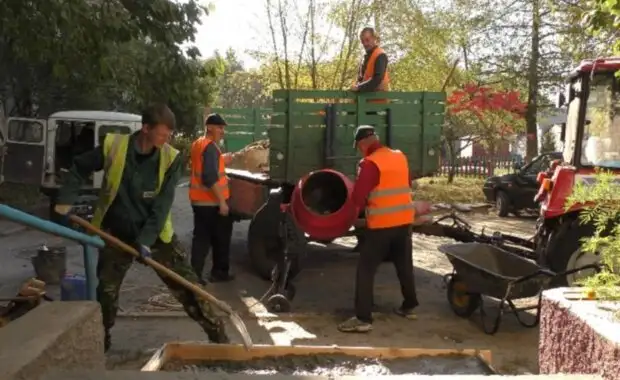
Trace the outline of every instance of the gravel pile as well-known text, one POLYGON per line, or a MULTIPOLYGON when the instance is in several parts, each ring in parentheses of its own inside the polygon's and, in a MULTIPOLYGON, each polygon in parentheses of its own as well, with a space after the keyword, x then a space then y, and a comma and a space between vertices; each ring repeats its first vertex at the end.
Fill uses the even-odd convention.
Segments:
POLYGON ((220 374, 226 373, 230 374, 235 373, 254 375, 273 375, 324 376, 330 378, 341 376, 406 375, 438 375, 442 374, 477 375, 491 374, 487 367, 477 358, 462 356, 420 357, 415 358, 389 359, 363 358, 339 355, 325 356, 305 356, 289 355, 280 357, 269 357, 248 361, 212 361, 191 365, 171 362, 164 367, 164 371, 186 372, 220 374))

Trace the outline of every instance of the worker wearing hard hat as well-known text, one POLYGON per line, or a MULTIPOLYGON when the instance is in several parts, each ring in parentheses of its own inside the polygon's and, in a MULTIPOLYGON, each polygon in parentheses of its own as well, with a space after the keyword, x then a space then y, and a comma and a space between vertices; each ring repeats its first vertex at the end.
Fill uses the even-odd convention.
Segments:
MULTIPOLYGON (((389 86, 390 80, 388 72, 388 58, 384 50, 378 46, 378 37, 374 29, 370 27, 365 27, 360 34, 360 40, 364 48, 366 53, 359 66, 357 79, 351 87, 351 91, 362 92, 389 91, 389 86)), ((375 99, 374 103, 385 102, 383 99, 375 99)))
MULTIPOLYGON (((199 281, 187 261, 186 252, 174 233, 172 224, 171 211, 177 184, 182 173, 182 159, 177 150, 168 144, 175 126, 175 115, 165 104, 149 106, 142 114, 142 129, 133 134, 107 134, 102 145, 75 158, 64 185, 60 190, 55 211, 62 215, 67 215, 78 197, 80 187, 93 172, 104 170, 103 184, 92 222, 95 227, 101 227, 124 242, 136 248, 143 258, 150 257, 193 283, 199 281)), ((119 293, 123 279, 133 262, 133 256, 107 245, 99 254, 97 269, 98 280, 97 297, 101 306, 105 336, 104 344, 106 352, 111 344, 110 329, 114 326, 118 307, 119 293)), ((172 294, 183 306, 187 314, 201 326, 213 343, 228 343, 223 321, 209 304, 199 299, 190 291, 167 278, 161 277, 172 294)))
POLYGON ((209 278, 210 282, 223 282, 232 280, 234 276, 229 272, 230 246, 233 227, 233 221, 229 213, 228 201, 230 196, 230 192, 224 166, 230 163, 231 155, 222 154, 217 144, 223 139, 226 122, 219 114, 209 114, 205 122, 205 134, 193 142, 191 149, 191 175, 189 195, 194 217, 194 226, 191 256, 191 264, 196 274, 203 282, 202 277, 206 258, 210 250, 213 250, 212 265, 209 278))
POLYGON ((360 162, 357 179, 352 194, 352 199, 360 209, 365 208, 365 237, 361 243, 357 269, 355 295, 355 316, 341 323, 337 328, 342 332, 369 332, 372 328, 373 288, 375 274, 380 264, 388 257, 394 264, 404 300, 402 304, 394 310, 396 314, 409 319, 415 319, 414 309, 418 306, 413 270, 411 233, 415 215, 415 209, 411 198, 410 177, 407 157, 400 151, 391 149, 381 144, 372 126, 359 126, 355 132, 354 144, 364 157, 360 162))

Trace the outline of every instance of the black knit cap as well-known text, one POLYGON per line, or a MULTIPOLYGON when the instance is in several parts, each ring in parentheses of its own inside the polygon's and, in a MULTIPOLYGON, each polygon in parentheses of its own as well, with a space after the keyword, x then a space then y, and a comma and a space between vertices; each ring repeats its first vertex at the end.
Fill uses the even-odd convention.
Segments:
POLYGON ((358 142, 368 137, 375 135, 375 129, 373 126, 367 125, 360 125, 356 130, 354 136, 354 142, 353 147, 356 147, 358 142))
POLYGON ((205 125, 211 125, 226 126, 227 124, 224 118, 218 114, 217 113, 213 113, 209 115, 208 115, 206 120, 205 125))

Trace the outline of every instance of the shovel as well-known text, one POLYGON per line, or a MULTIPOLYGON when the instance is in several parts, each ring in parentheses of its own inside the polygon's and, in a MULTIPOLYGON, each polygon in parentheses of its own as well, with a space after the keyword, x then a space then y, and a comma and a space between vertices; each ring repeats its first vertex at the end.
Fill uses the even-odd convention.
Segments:
MULTIPOLYGON (((156 261, 150 258, 142 258, 144 263, 163 275, 171 279, 192 292, 196 295, 224 312, 238 331, 242 337, 244 346, 248 349, 252 347, 253 343, 246 327, 240 316, 226 303, 218 299, 200 287, 184 278, 175 272, 156 261)), ((113 236, 105 232, 94 226, 87 221, 75 215, 70 215, 69 219, 91 233, 97 235, 110 244, 137 258, 141 258, 141 256, 137 250, 113 236)))

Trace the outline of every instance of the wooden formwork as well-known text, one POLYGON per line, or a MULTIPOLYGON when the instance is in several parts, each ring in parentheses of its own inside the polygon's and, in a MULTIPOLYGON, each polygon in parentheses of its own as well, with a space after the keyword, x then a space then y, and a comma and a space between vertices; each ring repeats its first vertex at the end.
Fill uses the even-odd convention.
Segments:
POLYGON ((488 368, 492 372, 496 372, 491 365, 491 352, 487 350, 467 349, 435 349, 380 347, 314 346, 303 345, 287 346, 263 345, 255 345, 247 351, 242 345, 224 344, 208 344, 197 342, 172 342, 166 344, 158 350, 142 368, 141 371, 159 371, 168 363, 172 361, 181 361, 190 364, 201 362, 222 360, 231 361, 246 361, 264 358, 291 355, 305 356, 318 355, 342 355, 371 358, 393 359, 447 356, 460 356, 477 358, 483 366, 488 368))

